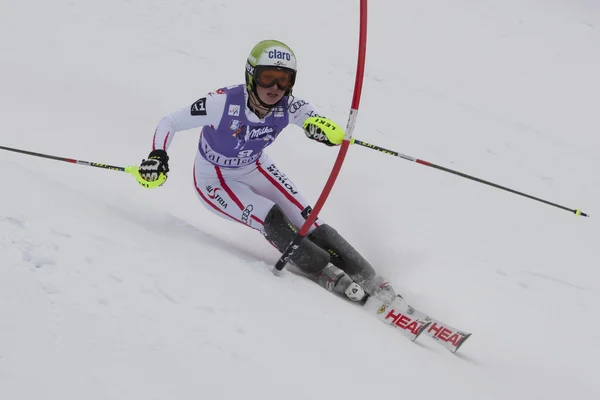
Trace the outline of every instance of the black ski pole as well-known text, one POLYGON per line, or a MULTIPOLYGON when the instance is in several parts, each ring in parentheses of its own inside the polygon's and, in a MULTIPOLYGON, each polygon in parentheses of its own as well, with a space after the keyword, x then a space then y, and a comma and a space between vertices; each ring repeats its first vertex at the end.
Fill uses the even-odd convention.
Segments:
POLYGON ((55 156, 13 148, 8 147, 0 146, 0 149, 23 154, 44 158, 60 161, 89 166, 107 169, 125 172, 125 167, 115 166, 93 162, 84 161, 68 158, 55 156))
POLYGON ((117 171, 125 172, 133 176, 141 186, 151 189, 160 186, 166 181, 167 177, 165 174, 161 174, 159 178, 155 181, 150 182, 142 178, 138 170, 138 167, 134 165, 125 167, 111 165, 94 162, 85 161, 51 155, 13 148, 10 147, 0 146, 0 150, 4 150, 38 157, 81 165, 117 171))
POLYGON ((484 180, 473 176, 469 175, 441 166, 422 160, 390 150, 352 138, 352 143, 361 146, 387 154, 430 167, 446 172, 468 179, 522 196, 534 200, 571 212, 578 216, 590 217, 590 216, 579 209, 573 209, 536 197, 484 180))

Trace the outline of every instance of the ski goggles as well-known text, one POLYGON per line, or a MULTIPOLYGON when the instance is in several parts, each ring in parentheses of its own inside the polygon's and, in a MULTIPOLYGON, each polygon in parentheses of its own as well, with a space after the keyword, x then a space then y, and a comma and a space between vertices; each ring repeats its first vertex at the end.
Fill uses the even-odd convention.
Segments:
POLYGON ((279 89, 287 91, 291 89, 295 82, 295 71, 286 68, 265 66, 257 66, 255 69, 254 78, 257 85, 264 88, 269 88, 276 84, 279 89))

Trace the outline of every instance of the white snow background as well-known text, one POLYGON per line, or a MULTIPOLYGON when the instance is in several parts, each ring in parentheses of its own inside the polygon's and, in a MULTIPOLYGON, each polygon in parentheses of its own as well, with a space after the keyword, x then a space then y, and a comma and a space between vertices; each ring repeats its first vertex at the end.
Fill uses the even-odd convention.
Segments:
MULTIPOLYGON (((279 278, 270 272, 279 255, 258 233, 213 215, 196 199, 191 174, 199 131, 178 132, 171 148, 171 174, 164 188, 146 191, 126 174, 0 151, 0 400, 216 399, 368 399, 372 398, 467 399, 599 399, 600 278, 600 178, 600 3, 590 0, 370 1, 366 75, 355 138, 486 179, 591 214, 588 218, 355 145, 351 148, 339 178, 321 216, 347 238, 416 307, 474 334, 455 356, 425 336, 414 344, 364 311, 288 270, 279 278)), ((164 114, 190 104, 216 88, 243 82, 245 60, 254 43, 272 37, 294 48, 299 66, 296 94, 315 103, 323 113, 345 127, 351 102, 357 55, 359 0, 302 1, 72 0, 0 1, 0 145, 115 165, 137 164, 149 153, 155 125, 164 114)), ((338 151, 308 140, 299 128, 289 127, 267 151, 312 202, 317 200, 338 151)))

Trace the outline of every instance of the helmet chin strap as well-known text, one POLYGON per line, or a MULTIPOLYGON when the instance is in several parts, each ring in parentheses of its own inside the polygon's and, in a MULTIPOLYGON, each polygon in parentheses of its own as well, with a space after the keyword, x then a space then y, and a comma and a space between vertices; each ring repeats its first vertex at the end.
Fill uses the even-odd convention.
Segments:
POLYGON ((255 85, 252 91, 249 95, 249 105, 252 106, 252 100, 253 100, 259 103, 261 107, 265 108, 265 115, 273 108, 277 106, 283 99, 283 97, 276 103, 271 105, 264 102, 260 99, 260 97, 257 92, 256 87, 255 85))

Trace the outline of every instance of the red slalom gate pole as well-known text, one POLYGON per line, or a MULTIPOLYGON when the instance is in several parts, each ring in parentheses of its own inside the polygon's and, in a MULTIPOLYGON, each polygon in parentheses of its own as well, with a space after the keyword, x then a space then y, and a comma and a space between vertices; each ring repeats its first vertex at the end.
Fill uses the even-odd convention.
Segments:
POLYGON ((344 139, 332 170, 324 188, 316 203, 314 208, 311 212, 294 239, 282 254, 275 266, 274 272, 276 273, 282 270, 307 234, 311 226, 316 220, 330 193, 342 167, 345 157, 350 145, 360 102, 364 73, 366 53, 367 23, 367 0, 360 0, 360 21, 359 44, 356 76, 352 102, 344 139))

